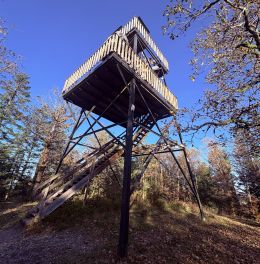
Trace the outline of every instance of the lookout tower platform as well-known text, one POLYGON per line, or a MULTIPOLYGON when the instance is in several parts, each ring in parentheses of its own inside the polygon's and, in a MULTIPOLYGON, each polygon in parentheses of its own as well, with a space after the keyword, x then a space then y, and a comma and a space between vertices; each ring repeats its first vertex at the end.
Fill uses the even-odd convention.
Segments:
MULTIPOLYGON (((94 113, 100 115, 104 112, 116 95, 120 93, 120 96, 103 115, 103 117, 113 122, 125 127, 128 113, 128 104, 129 96, 126 87, 132 79, 135 79, 157 120, 168 117, 174 113, 178 107, 177 100, 173 93, 166 87, 165 77, 169 69, 167 61, 152 39, 148 30, 140 17, 135 17, 125 25, 117 29, 89 59, 84 62, 65 82, 62 94, 64 99, 86 110, 90 110, 95 105, 94 113)), ((135 98, 135 117, 140 117, 147 114, 147 110, 142 101, 140 94, 136 93, 135 98)))

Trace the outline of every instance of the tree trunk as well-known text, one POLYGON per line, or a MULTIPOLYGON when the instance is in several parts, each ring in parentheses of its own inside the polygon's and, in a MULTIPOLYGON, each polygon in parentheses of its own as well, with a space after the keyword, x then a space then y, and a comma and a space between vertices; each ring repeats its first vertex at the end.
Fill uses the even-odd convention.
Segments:
POLYGON ((55 136, 56 127, 56 123, 54 123, 45 142, 45 146, 42 152, 40 159, 38 163, 34 177, 34 185, 32 194, 32 198, 34 199, 38 198, 36 196, 38 187, 42 180, 44 175, 45 170, 48 164, 50 151, 51 151, 51 147, 53 140, 53 139, 55 136))

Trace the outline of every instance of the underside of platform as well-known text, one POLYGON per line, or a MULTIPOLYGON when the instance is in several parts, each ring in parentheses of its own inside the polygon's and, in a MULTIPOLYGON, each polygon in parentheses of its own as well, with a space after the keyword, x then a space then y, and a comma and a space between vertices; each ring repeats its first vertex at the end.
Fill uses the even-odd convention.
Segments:
MULTIPOLYGON (((170 116, 170 115, 177 110, 158 92, 149 84, 134 72, 125 61, 120 58, 117 54, 113 52, 98 65, 82 80, 73 87, 67 92, 63 94, 63 98, 68 101, 86 110, 90 110, 95 105, 93 112, 99 115, 103 114, 102 116, 111 121, 118 124, 127 121, 128 104, 129 96, 127 88, 104 114, 103 113, 104 111, 118 94, 126 87, 125 82, 128 83, 134 78, 136 79, 136 83, 147 103, 157 120, 170 116)), ((139 117, 148 113, 148 110, 138 90, 136 90, 135 103, 135 117, 139 117)), ((125 126, 125 123, 120 125, 125 126)))

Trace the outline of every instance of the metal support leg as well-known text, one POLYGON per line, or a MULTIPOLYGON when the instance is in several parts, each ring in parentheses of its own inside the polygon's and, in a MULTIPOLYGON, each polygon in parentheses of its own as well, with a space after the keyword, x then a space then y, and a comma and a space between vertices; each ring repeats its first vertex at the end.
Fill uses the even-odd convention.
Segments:
POLYGON ((195 180, 195 178, 191 168, 190 165, 187 154, 186 149, 183 143, 182 135, 181 134, 179 125, 178 125, 176 121, 176 125, 179 137, 181 143, 184 147, 183 148, 183 152, 185 159, 188 170, 191 180, 192 185, 194 190, 194 195, 198 205, 200 212, 201 220, 204 221, 205 221, 205 217, 203 209, 200 198, 197 187, 195 180))
POLYGON ((128 116, 126 132, 126 143, 124 159, 124 168, 123 185, 121 205, 121 209, 120 228, 119 238, 118 253, 119 257, 126 257, 127 255, 128 240, 129 222, 129 210, 130 196, 131 174, 132 148, 133 142, 133 128, 134 112, 135 108, 134 104, 135 100, 135 80, 133 79, 130 86, 129 93, 129 99, 128 116))

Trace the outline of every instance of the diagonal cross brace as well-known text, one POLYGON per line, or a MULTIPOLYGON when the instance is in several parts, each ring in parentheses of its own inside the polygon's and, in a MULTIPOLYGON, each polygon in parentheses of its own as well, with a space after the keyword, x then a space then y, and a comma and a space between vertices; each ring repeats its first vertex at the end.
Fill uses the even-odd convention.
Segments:
MULTIPOLYGON (((192 192, 196 200, 200 211, 201 219, 204 220, 204 214, 199 196, 196 186, 191 169, 187 158, 187 154, 185 148, 183 150, 184 155, 188 169, 190 178, 192 183, 189 181, 184 171, 181 166, 172 150, 168 147, 169 150, 176 163, 184 177, 192 192)), ((149 106, 139 88, 137 84, 136 83, 136 87, 143 101, 146 106, 148 111, 152 117, 158 130, 163 137, 163 134, 160 128, 157 123, 155 118, 149 106)), ((180 131, 177 126, 177 128, 182 146, 184 146, 182 141, 182 137, 181 136, 180 131)), ((176 125, 176 118, 173 117, 172 121, 170 122, 169 122, 168 126, 170 126, 174 121, 176 125)), ((163 139, 166 145, 168 145, 168 139, 164 138, 163 139)))

